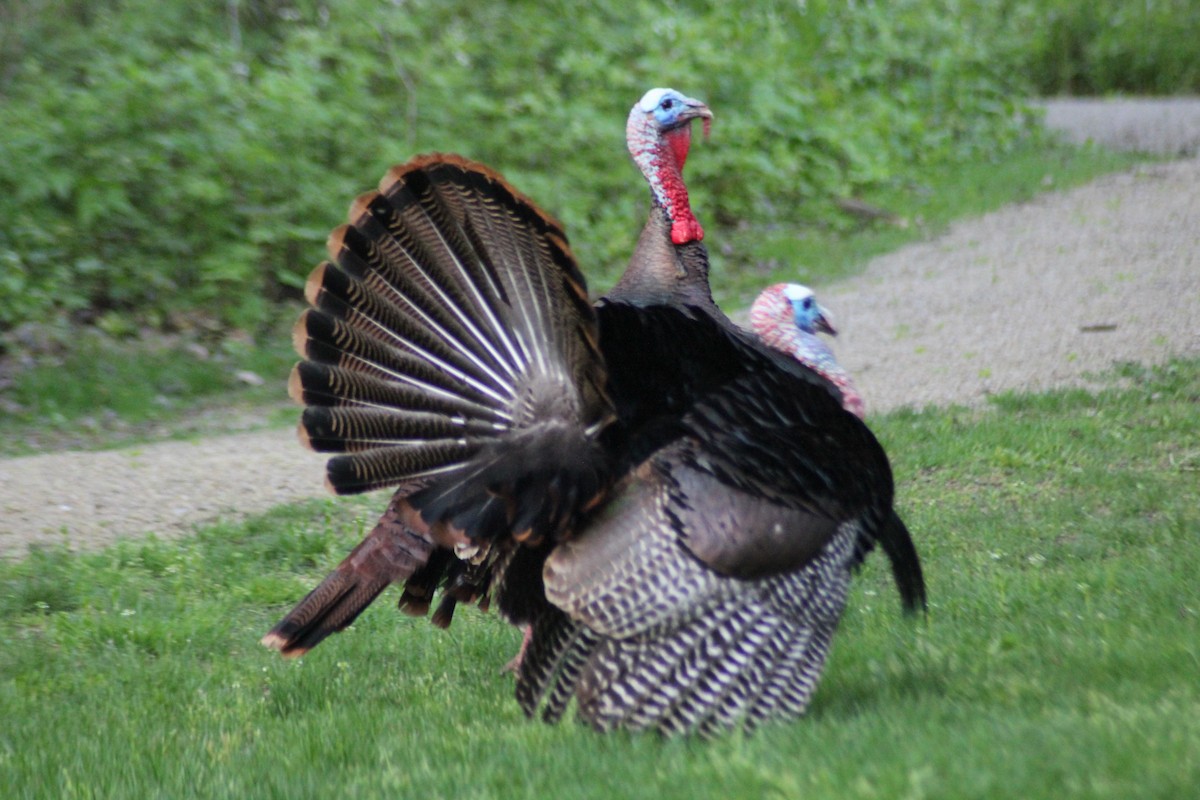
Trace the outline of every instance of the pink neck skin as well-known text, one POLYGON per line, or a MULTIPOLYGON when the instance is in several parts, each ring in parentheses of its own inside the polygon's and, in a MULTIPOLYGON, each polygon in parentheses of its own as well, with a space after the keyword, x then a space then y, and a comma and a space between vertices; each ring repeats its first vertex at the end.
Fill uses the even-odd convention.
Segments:
POLYGON ((690 148, 691 135, 690 124, 682 125, 658 136, 652 122, 643 117, 636 128, 626 131, 630 151, 649 184, 656 201, 666 212, 671 221, 671 238, 675 246, 702 240, 704 235, 702 227, 692 213, 686 187, 682 178, 682 170, 690 148))
POLYGON ((842 405, 848 411, 861 419, 865 419, 865 403, 849 375, 836 359, 826 343, 814 333, 800 330, 794 323, 790 302, 781 293, 775 294, 764 292, 751 308, 751 326, 763 343, 792 357, 830 381, 841 393, 842 405))

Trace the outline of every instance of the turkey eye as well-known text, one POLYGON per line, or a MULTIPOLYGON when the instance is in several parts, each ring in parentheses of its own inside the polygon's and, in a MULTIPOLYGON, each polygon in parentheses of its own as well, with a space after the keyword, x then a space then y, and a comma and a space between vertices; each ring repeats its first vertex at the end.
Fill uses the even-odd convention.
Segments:
POLYGON ((662 110, 669 110, 673 107, 674 103, 673 99, 667 98, 662 101, 661 106, 662 110))
POLYGON ((811 309, 813 304, 813 300, 810 296, 809 298, 804 298, 803 305, 805 309, 811 309))

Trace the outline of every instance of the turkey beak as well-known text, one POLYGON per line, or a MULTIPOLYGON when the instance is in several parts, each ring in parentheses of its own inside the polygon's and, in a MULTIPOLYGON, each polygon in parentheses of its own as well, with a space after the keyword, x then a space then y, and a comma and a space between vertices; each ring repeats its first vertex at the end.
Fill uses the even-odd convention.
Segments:
POLYGON ((817 309, 818 313, 814 323, 815 330, 827 333, 832 336, 836 336, 837 332, 832 322, 832 316, 828 310, 823 307, 818 305, 817 309))
POLYGON ((705 140, 709 137, 711 129, 712 113, 708 106, 702 102, 691 98, 685 98, 686 109, 679 116, 680 122, 686 122, 698 118, 703 120, 703 133, 705 140))

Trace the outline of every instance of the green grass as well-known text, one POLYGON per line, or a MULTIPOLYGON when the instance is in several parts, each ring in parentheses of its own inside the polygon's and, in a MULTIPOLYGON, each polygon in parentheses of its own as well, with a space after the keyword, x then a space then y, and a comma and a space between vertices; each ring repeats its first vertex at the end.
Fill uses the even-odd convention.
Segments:
POLYGON ((230 338, 215 346, 203 346, 180 337, 156 337, 150 340, 124 341, 96 331, 77 330, 59 352, 41 356, 25 366, 13 368, 10 380, 0 388, 6 419, 6 436, 0 438, 0 457, 64 449, 88 449, 131 444, 139 441, 211 433, 228 433, 236 429, 295 421, 295 409, 285 394, 288 371, 296 358, 290 346, 286 323, 281 321, 279 339, 263 346, 230 338))
MULTIPOLYGON (((57 332, 59 354, 39 357, 28 366, 7 365, 11 380, 0 380, 0 408, 6 415, 6 436, 0 438, 0 457, 52 450, 105 447, 164 437, 208 433, 230 426, 293 423, 296 413, 285 397, 285 380, 293 360, 289 334, 295 311, 276 308, 275 338, 255 345, 234 340, 210 347, 203 358, 181 338, 129 343, 97 333, 57 332), (243 369, 263 378, 262 386, 245 386, 236 376, 243 369)), ((1001 161, 930 171, 921 185, 900 186, 865 199, 909 221, 905 228, 879 223, 859 230, 748 228, 733 236, 725 246, 712 245, 714 294, 727 309, 744 308, 769 283, 800 280, 819 286, 858 272, 871 257, 942 232, 954 220, 1032 198, 1043 191, 1078 185, 1103 174, 1144 162, 1147 157, 1042 142, 1011 153, 1001 161)), ((593 273, 593 289, 602 289, 600 278, 593 273)), ((638 231, 629 231, 630 252, 638 231)))
POLYGON ((241 524, 208 527, 182 542, 126 542, 89 555, 42 549, 0 571, 0 769, 7 797, 543 797, 788 798, 1185 797, 1200 784, 1200 540, 1200 436, 1194 420, 1200 397, 1200 359, 1154 369, 1122 368, 1102 391, 999 396, 988 409, 900 412, 872 420, 895 462, 900 504, 926 563, 932 608, 926 622, 903 621, 883 560, 875 556, 860 576, 813 709, 804 720, 706 742, 623 735, 599 737, 572 723, 552 727, 522 719, 499 667, 514 653, 520 636, 492 616, 466 611, 446 633, 396 613, 388 594, 354 626, 300 661, 287 662, 258 646, 258 637, 357 540, 383 500, 313 503, 282 509, 241 524))

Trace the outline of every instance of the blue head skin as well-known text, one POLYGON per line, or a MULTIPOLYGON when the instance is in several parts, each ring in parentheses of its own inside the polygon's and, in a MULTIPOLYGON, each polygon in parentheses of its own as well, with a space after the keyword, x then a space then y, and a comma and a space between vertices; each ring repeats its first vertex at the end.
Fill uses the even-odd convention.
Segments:
POLYGON ((836 335, 836 331, 831 322, 829 312, 818 303, 813 292, 806 287, 795 284, 787 284, 783 290, 783 294, 792 306, 795 324, 801 330, 807 333, 825 332, 831 335, 836 335))
POLYGON ((798 284, 776 284, 763 291, 752 306, 750 316, 752 327, 763 343, 791 356, 801 363, 823 376, 833 384, 846 410, 862 419, 865 414, 865 406, 848 373, 843 369, 826 343, 815 334, 819 332, 837 335, 829 314, 816 300, 812 290, 798 284))
POLYGON ((699 117, 707 119, 711 116, 706 106, 701 102, 685 96, 679 92, 668 88, 649 90, 639 101, 638 106, 642 112, 652 114, 660 130, 666 130, 699 117))

